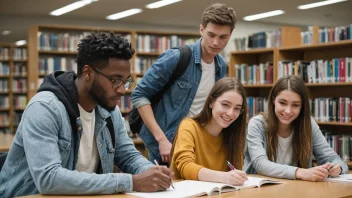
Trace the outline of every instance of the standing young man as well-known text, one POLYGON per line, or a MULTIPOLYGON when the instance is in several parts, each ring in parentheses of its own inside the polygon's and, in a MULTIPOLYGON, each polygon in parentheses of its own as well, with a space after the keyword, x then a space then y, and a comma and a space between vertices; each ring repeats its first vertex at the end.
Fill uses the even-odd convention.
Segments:
POLYGON ((168 83, 174 72, 180 56, 179 50, 175 49, 168 50, 162 54, 146 73, 141 81, 133 92, 131 98, 133 104, 138 110, 144 122, 144 124, 139 134, 143 140, 148 152, 150 161, 156 160, 160 163, 168 163, 170 160, 171 143, 177 128, 182 119, 186 116, 194 116, 200 112, 209 93, 215 82, 226 75, 226 64, 220 53, 226 46, 230 38, 236 22, 236 17, 233 9, 223 4, 215 3, 206 8, 203 14, 200 29, 201 38, 194 44, 190 45, 192 52, 191 60, 186 70, 183 74, 165 93, 159 103, 154 105, 152 110, 150 100, 154 94, 161 90, 168 83))
POLYGON ((136 191, 154 191, 168 189, 172 181, 172 172, 167 168, 154 166, 136 150, 131 139, 127 135, 123 118, 116 105, 132 82, 130 75, 130 60, 134 52, 127 40, 116 34, 100 33, 92 33, 82 39, 78 47, 78 55, 77 59, 78 71, 77 77, 73 72, 56 72, 45 77, 44 82, 39 89, 37 94, 31 99, 25 110, 14 140, 0 175, 0 197, 4 198, 21 196, 39 193, 46 194, 109 194, 136 191), (114 163, 125 173, 112 173, 114 163), (106 125, 110 117, 112 122, 112 129, 106 125))

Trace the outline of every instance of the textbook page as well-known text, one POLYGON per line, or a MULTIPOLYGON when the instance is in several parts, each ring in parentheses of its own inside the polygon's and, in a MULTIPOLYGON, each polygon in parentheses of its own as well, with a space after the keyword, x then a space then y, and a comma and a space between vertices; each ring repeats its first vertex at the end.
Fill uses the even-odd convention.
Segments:
POLYGON ((275 180, 265 178, 253 177, 249 177, 248 175, 248 180, 241 186, 235 186, 239 189, 243 189, 250 188, 259 187, 264 184, 281 184, 282 182, 275 180))
POLYGON ((352 183, 352 174, 343 174, 341 175, 340 175, 337 177, 326 178, 324 181, 333 182, 343 182, 352 183))
POLYGON ((261 185, 269 183, 276 184, 283 183, 278 181, 264 178, 248 177, 248 180, 241 186, 234 186, 226 184, 221 183, 209 182, 189 180, 180 181, 174 183, 175 190, 171 186, 168 190, 164 191, 148 193, 138 192, 126 193, 128 194, 140 197, 153 198, 163 198, 168 197, 166 198, 181 197, 192 197, 197 196, 217 194, 227 192, 243 189, 258 187, 262 186, 261 185))
MULTIPOLYGON (((187 180, 183 180, 185 181, 175 182, 173 184, 175 188, 174 190, 171 186, 168 190, 164 191, 148 193, 141 192, 137 192, 127 193, 128 194, 140 197, 153 198, 170 198, 191 197, 198 196, 215 194, 219 193, 219 188, 221 188, 225 186, 231 186, 229 185, 220 183, 208 182, 201 181, 187 180)), ((233 186, 231 190, 236 190, 233 186)))

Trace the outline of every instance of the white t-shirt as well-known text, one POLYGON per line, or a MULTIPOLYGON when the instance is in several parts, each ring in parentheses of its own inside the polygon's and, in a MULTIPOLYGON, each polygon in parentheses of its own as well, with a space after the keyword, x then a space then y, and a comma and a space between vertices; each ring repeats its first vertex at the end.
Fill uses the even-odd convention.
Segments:
POLYGON ((98 166, 99 162, 99 154, 97 149, 96 140, 95 135, 94 137, 95 121, 95 109, 91 112, 86 111, 78 104, 83 129, 82 134, 80 141, 80 145, 78 153, 78 159, 76 167, 76 170, 79 171, 91 173, 95 172, 98 166))
POLYGON ((215 63, 213 59, 212 63, 208 64, 202 60, 201 59, 202 70, 202 74, 200 82, 194 99, 187 116, 189 117, 193 117, 198 114, 199 114, 203 107, 208 95, 215 83, 215 63))
POLYGON ((292 142, 293 134, 294 132, 292 131, 288 138, 283 138, 278 135, 278 141, 277 158, 276 163, 281 164, 292 165, 292 157, 293 153, 292 142))

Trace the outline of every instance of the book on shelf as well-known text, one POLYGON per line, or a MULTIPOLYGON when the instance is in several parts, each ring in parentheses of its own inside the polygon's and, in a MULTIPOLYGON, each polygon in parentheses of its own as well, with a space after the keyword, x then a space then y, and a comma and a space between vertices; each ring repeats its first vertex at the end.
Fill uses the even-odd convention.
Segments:
POLYGON ((330 146, 335 152, 337 154, 338 154, 341 159, 346 163, 351 162, 352 156, 352 136, 350 135, 342 135, 334 134, 333 132, 329 131, 327 131, 323 132, 327 142, 330 146))
POLYGON ((252 97, 248 96, 246 99, 247 103, 247 118, 251 118, 256 115, 257 115, 261 112, 266 112, 267 110, 268 103, 268 99, 264 97, 252 97))
POLYGON ((167 35, 159 35, 141 34, 137 33, 136 38, 136 48, 138 52, 156 52, 160 53, 165 51, 170 48, 195 43, 196 41, 199 37, 197 36, 189 36, 183 37, 175 35, 165 36, 167 35))
POLYGON ((11 48, 7 47, 0 47, 0 60, 9 60, 10 54, 9 56, 9 51, 10 51, 9 49, 11 48))
POLYGON ((301 32, 301 36, 302 44, 312 44, 313 42, 313 34, 314 36, 313 29, 314 29, 313 26, 308 26, 308 30, 307 31, 303 31, 301 32))
POLYGON ((309 99, 311 114, 314 118, 316 120, 322 122, 335 122, 346 123, 351 122, 352 111, 352 107, 351 98, 347 97, 341 97, 337 98, 317 98, 309 99))
POLYGON ((193 197, 197 196, 208 195, 219 194, 238 190, 251 188, 260 187, 265 184, 281 184, 282 182, 275 180, 264 178, 252 177, 248 177, 248 179, 243 185, 239 186, 235 186, 227 184, 221 183, 209 182, 189 180, 186 180, 178 182, 174 182, 173 184, 175 188, 169 188, 169 190, 156 192, 148 193, 137 192, 127 193, 128 194, 139 197, 162 198, 169 197, 167 198, 176 197, 193 197))
POLYGON ((346 40, 352 40, 352 24, 344 26, 329 27, 325 27, 319 28, 318 34, 319 42, 320 43, 326 43, 339 41, 346 40))
POLYGON ((269 84, 273 83, 273 63, 269 62, 265 63, 261 63, 252 65, 244 64, 235 64, 234 69, 235 69, 236 77, 240 80, 242 84, 249 84, 253 85, 264 84, 269 84))

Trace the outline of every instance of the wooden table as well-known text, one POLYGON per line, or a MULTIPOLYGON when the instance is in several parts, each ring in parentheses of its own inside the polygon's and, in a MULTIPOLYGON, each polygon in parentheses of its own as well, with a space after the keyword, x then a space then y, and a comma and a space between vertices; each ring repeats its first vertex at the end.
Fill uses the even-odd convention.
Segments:
MULTIPOLYGON (((217 195, 209 196, 216 198, 245 197, 251 197, 284 198, 303 198, 307 197, 312 198, 322 198, 345 197, 352 197, 352 183, 344 183, 322 182, 309 182, 296 180, 274 179, 284 182, 284 184, 264 185, 262 187, 230 192, 217 195)), ((34 195, 30 196, 24 196, 27 198, 67 198, 80 197, 78 196, 60 196, 38 195, 34 195)), ((89 198, 99 197, 108 198, 112 197, 117 198, 135 198, 134 196, 123 194, 116 195, 89 196, 89 198)), ((261 176, 255 175, 257 177, 261 176)))
POLYGON ((6 134, 0 133, 0 152, 5 152, 9 151, 10 148, 14 138, 14 135, 12 134, 6 134))

